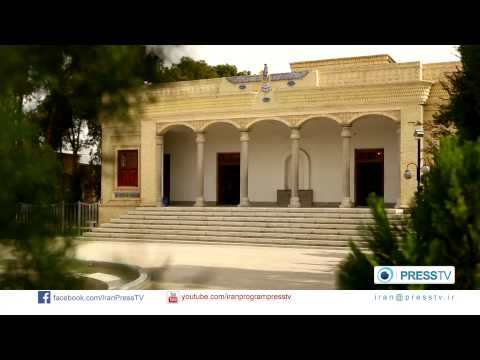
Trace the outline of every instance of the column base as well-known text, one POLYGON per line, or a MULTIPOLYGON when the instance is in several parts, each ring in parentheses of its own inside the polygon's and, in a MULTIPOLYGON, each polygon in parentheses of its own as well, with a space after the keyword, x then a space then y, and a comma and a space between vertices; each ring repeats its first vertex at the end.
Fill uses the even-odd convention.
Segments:
POLYGON ((341 208, 352 208, 353 206, 353 204, 350 198, 348 197, 344 197, 342 201, 339 206, 341 208))
POLYGON ((199 197, 201 198, 197 198, 194 204, 195 207, 203 207, 205 206, 205 202, 203 198, 204 197, 199 197))
POLYGON ((298 196, 294 197, 292 197, 290 198, 290 202, 289 207, 294 208, 300 208, 301 206, 300 201, 298 196))
POLYGON ((250 203, 249 198, 242 198, 240 201, 239 205, 237 206, 242 207, 249 207, 250 205, 250 203))
POLYGON ((163 201, 159 201, 161 200, 157 201, 157 202, 156 206, 159 207, 164 207, 163 201))

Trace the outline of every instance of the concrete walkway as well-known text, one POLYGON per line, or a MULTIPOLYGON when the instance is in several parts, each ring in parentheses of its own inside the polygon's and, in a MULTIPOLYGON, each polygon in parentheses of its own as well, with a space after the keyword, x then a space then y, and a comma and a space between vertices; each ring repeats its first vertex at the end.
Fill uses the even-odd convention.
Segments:
POLYGON ((289 247, 245 246, 241 245, 198 243, 178 243, 83 241, 78 243, 77 256, 81 259, 121 262, 142 267, 152 276, 152 289, 335 289, 335 271, 339 263, 347 254, 347 250, 289 247))

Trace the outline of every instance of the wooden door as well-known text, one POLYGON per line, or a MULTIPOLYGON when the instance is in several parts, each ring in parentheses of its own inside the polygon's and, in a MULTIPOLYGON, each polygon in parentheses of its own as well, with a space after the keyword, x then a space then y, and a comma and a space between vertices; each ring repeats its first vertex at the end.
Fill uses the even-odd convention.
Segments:
POLYGON ((367 206, 367 199, 370 193, 374 193, 378 196, 384 196, 384 148, 380 149, 355 149, 355 206, 367 206))
POLYGON ((217 153, 217 205, 238 205, 240 200, 240 153, 217 153))

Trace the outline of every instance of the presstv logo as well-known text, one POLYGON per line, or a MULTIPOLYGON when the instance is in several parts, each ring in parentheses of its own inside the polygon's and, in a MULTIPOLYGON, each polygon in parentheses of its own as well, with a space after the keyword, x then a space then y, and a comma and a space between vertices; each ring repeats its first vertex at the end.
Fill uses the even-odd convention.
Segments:
POLYGON ((38 304, 50 304, 51 302, 51 291, 38 291, 38 304))
POLYGON ((374 269, 374 280, 375 284, 455 284, 455 267, 451 266, 376 266, 374 269))

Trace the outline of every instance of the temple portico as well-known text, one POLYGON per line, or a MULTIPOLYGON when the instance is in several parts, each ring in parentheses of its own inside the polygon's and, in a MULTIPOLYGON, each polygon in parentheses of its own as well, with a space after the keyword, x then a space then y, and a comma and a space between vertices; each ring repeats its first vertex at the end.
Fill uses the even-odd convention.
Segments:
POLYGON ((268 74, 170 83, 151 90, 157 98, 156 103, 148 104, 134 124, 118 125, 107 120, 103 122, 102 152, 114 160, 102 166, 102 218, 108 219, 136 206, 164 206, 185 205, 198 207, 224 205, 247 207, 251 206, 306 207, 338 207, 345 208, 366 206, 366 197, 372 192, 383 197, 388 207, 409 208, 416 189, 415 181, 401 176, 407 164, 415 162, 417 157, 417 141, 413 135, 416 128, 422 127, 424 120, 433 116, 432 109, 442 94, 438 87, 439 78, 452 69, 454 63, 434 64, 396 63, 387 55, 290 64, 293 72, 282 74, 268 74))

